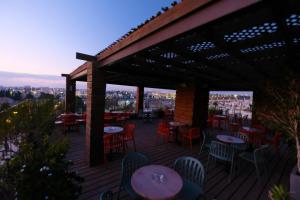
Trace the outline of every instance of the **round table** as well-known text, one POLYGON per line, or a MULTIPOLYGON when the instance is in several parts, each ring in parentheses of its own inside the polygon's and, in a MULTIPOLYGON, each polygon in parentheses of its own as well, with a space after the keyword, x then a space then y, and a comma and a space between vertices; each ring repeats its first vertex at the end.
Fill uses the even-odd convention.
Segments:
POLYGON ((178 128, 185 125, 185 124, 181 122, 180 122, 173 121, 169 122, 169 125, 172 127, 174 127, 175 138, 175 142, 178 144, 179 144, 178 135, 178 128))
POLYGON ((182 189, 183 183, 182 179, 178 173, 174 170, 168 167, 159 165, 150 165, 139 168, 135 171, 132 176, 131 180, 131 184, 134 191, 142 197, 146 199, 161 200, 174 198, 180 191, 182 189))
POLYGON ((185 124, 181 122, 170 121, 172 122, 169 122, 169 125, 175 127, 184 126, 185 124))
POLYGON ((104 127, 104 133, 109 134, 113 134, 122 132, 124 129, 122 127, 114 126, 106 126, 108 127, 104 127))
POLYGON ((245 132, 252 133, 258 132, 259 130, 255 128, 243 126, 241 129, 242 132, 244 129, 245 132))
POLYGON ((216 138, 220 141, 225 143, 234 144, 243 144, 246 142, 240 138, 227 135, 217 135, 216 138))

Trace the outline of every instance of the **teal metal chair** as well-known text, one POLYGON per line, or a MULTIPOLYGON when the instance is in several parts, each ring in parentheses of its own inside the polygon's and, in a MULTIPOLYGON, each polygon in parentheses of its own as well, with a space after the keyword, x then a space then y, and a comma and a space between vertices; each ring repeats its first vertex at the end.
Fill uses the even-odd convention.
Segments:
POLYGON ((118 195, 117 199, 119 199, 121 190, 123 190, 123 189, 134 199, 140 199, 139 195, 134 192, 131 185, 131 177, 135 170, 139 168, 149 164, 149 160, 148 159, 144 154, 136 152, 130 152, 123 158, 122 162, 121 181, 118 193, 118 195))
POLYGON ((108 191, 106 192, 102 192, 100 195, 100 196, 99 200, 113 200, 113 195, 112 191, 108 191))
POLYGON ((241 132, 238 132, 234 134, 234 136, 239 138, 245 141, 245 143, 243 144, 232 144, 231 146, 236 150, 239 152, 241 152, 247 150, 249 147, 249 139, 248 135, 240 133, 241 132))
POLYGON ((191 157, 181 157, 177 159, 176 160, 174 164, 174 168, 181 176, 183 180, 183 187, 177 197, 179 199, 185 200, 187 199, 189 200, 200 199, 204 198, 204 186, 205 172, 204 168, 202 164, 198 159, 191 157))
POLYGON ((209 134, 208 130, 203 130, 202 133, 202 143, 201 145, 199 154, 201 154, 204 149, 205 148, 210 149, 211 142, 211 138, 209 134))
POLYGON ((224 161, 230 163, 230 169, 229 178, 229 182, 231 182, 232 173, 233 173, 234 164, 234 160, 235 154, 234 155, 235 150, 230 145, 216 141, 212 141, 210 147, 207 164, 207 169, 208 171, 209 163, 210 159, 212 158, 216 160, 219 160, 224 161))
POLYGON ((261 180, 260 171, 259 167, 262 166, 264 169, 265 172, 266 170, 265 162, 266 158, 266 154, 269 148, 269 145, 262 145, 261 147, 257 148, 252 152, 243 152, 239 154, 239 158, 246 161, 251 163, 255 166, 257 177, 259 181, 261 180))

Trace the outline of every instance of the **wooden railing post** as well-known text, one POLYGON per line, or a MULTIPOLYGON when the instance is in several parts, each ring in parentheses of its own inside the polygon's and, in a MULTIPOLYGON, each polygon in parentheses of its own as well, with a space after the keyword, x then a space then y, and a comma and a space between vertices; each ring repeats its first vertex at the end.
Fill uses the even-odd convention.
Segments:
POLYGON ((75 100, 76 94, 76 81, 71 79, 69 75, 67 75, 66 78, 66 82, 65 99, 65 112, 75 112, 75 104, 76 98, 75 100))
POLYGON ((143 86, 139 86, 137 87, 136 98, 136 113, 139 113, 140 110, 143 110, 144 100, 144 88, 143 86))

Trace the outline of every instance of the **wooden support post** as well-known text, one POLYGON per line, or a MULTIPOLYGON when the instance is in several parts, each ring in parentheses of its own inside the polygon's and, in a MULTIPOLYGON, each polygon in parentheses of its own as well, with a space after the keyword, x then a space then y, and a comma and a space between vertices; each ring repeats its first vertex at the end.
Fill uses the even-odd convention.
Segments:
POLYGON ((139 113, 140 110, 143 110, 144 100, 144 88, 143 86, 139 86, 137 87, 136 100, 136 113, 139 113))
POLYGON ((201 128, 201 130, 207 128, 208 111, 209 97, 209 90, 206 88, 200 86, 196 86, 195 91, 193 113, 193 120, 192 124, 193 126, 197 126, 201 128))
POLYGON ((182 122, 192 126, 196 126, 201 128, 202 130, 206 128, 207 124, 208 110, 209 91, 206 87, 201 87, 201 85, 193 85, 193 86, 186 87, 188 86, 183 87, 179 87, 176 91, 176 96, 175 121, 177 121, 182 122))
POLYGON ((65 99, 65 112, 75 112, 75 104, 76 98, 75 100, 76 90, 76 81, 71 79, 69 75, 67 75, 66 78, 66 82, 65 99))
POLYGON ((94 166, 104 162, 104 151, 103 136, 104 120, 105 98, 106 85, 105 78, 104 70, 97 68, 96 62, 87 68, 87 104, 86 139, 86 145, 88 156, 89 165, 94 166))

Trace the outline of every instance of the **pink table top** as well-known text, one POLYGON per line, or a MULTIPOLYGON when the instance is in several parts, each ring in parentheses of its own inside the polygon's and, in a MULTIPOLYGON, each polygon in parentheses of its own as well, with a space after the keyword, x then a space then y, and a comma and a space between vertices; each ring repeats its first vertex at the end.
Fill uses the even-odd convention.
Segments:
POLYGON ((225 143, 236 144, 242 144, 246 142, 240 138, 227 135, 217 135, 216 138, 220 141, 225 143))
POLYGON ((149 165, 143 167, 136 170, 132 176, 131 180, 131 184, 134 191, 142 197, 146 199, 159 200, 170 199, 175 197, 180 191, 182 189, 183 183, 182 179, 178 173, 174 170, 168 167, 159 165, 149 165))

